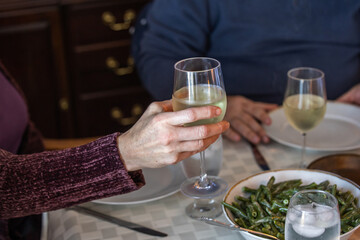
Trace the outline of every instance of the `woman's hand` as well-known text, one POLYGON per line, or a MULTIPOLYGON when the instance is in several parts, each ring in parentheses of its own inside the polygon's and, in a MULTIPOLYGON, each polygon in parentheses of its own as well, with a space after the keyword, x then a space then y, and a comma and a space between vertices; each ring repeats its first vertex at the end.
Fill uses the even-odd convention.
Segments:
POLYGON ((337 99, 337 101, 347 103, 353 104, 360 105, 360 84, 357 84, 347 92, 345 93, 337 99))
POLYGON ((224 135, 231 140, 236 141, 240 141, 242 136, 248 140, 256 144, 260 142, 266 143, 270 141, 265 131, 261 125, 262 124, 271 125, 271 119, 268 112, 275 109, 279 106, 275 104, 270 104, 259 102, 255 102, 244 97, 240 96, 228 96, 227 109, 224 119, 230 122, 230 128, 226 131, 224 135))
POLYGON ((194 154, 204 150, 217 139, 222 132, 229 128, 229 122, 223 121, 218 123, 188 127, 183 127, 184 124, 193 122, 202 119, 212 118, 221 114, 221 109, 215 106, 197 107, 175 112, 172 111, 171 100, 152 103, 133 127, 125 133, 119 136, 118 141, 119 150, 122 158, 128 171, 136 170, 144 167, 153 168, 163 167, 170 164, 174 164, 189 157, 194 154))

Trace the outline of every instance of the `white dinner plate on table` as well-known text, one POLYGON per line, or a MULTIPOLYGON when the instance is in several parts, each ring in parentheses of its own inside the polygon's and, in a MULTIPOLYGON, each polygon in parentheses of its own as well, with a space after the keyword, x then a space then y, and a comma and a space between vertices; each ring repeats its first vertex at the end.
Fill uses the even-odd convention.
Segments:
MULTIPOLYGON (((306 138, 306 149, 310 150, 325 151, 342 151, 360 148, 360 107, 348 104, 338 103, 339 102, 328 101, 327 106, 326 113, 322 122, 316 127, 308 132, 306 138)), ((285 145, 297 148, 301 148, 303 139, 301 134, 291 127, 287 120, 282 107, 276 110, 270 113, 270 117, 272 118, 272 125, 264 127, 269 137, 278 142, 285 145)))
POLYGON ((143 187, 136 191, 125 194, 113 196, 113 197, 106 198, 93 201, 93 202, 97 203, 113 205, 123 205, 144 203, 156 200, 172 195, 180 190, 180 186, 186 178, 183 173, 180 164, 171 165, 161 168, 157 168, 153 169, 147 168, 143 169, 143 173, 145 178, 146 183, 143 187))

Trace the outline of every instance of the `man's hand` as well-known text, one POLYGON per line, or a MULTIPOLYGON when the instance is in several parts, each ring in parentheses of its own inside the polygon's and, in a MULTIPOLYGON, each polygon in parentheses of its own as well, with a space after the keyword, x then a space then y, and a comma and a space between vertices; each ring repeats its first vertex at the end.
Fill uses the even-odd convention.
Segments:
POLYGON ((271 125, 271 119, 267 113, 275 109, 279 106, 275 104, 270 104, 259 102, 255 102, 244 97, 238 96, 228 96, 227 109, 224 120, 230 121, 230 128, 226 131, 224 135, 230 139, 234 141, 240 141, 241 137, 243 137, 252 142, 256 144, 260 142, 266 143, 270 141, 265 131, 260 124, 271 125))
POLYGON ((337 99, 337 101, 347 103, 353 104, 360 105, 360 84, 357 84, 347 92, 345 93, 337 99))

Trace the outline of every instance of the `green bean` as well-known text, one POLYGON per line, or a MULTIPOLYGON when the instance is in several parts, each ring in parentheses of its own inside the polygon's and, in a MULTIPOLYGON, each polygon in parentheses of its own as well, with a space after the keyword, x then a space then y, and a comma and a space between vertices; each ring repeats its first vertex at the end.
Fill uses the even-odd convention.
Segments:
POLYGON ((337 196, 338 203, 341 205, 345 205, 346 203, 344 199, 340 196, 337 196))
POLYGON ((254 222, 257 223, 269 223, 275 221, 273 220, 281 221, 285 221, 285 216, 281 217, 277 216, 269 216, 265 217, 254 222))
POLYGON ((253 205, 258 214, 258 219, 259 217, 262 218, 264 217, 264 211, 258 202, 256 201, 257 202, 253 202, 253 205))
POLYGON ((241 207, 239 203, 237 202, 233 202, 232 205, 237 208, 240 209, 241 209, 241 207))
POLYGON ((299 190, 314 189, 316 189, 318 185, 314 182, 313 183, 299 187, 299 190))
POLYGON ((337 190, 337 185, 335 184, 331 186, 331 188, 330 193, 335 196, 336 196, 337 190))
POLYGON ((254 194, 258 191, 255 189, 253 189, 245 186, 244 188, 243 186, 243 190, 242 188, 243 192, 244 192, 252 194, 254 194))
POLYGON ((263 227, 261 230, 261 231, 270 235, 276 236, 274 235, 276 234, 269 229, 267 229, 263 227))
POLYGON ((280 208, 284 207, 284 205, 278 200, 273 200, 272 203, 271 210, 279 209, 280 208))
POLYGON ((241 210, 227 203, 223 202, 221 203, 227 208, 231 210, 231 212, 233 212, 234 213, 236 217, 242 217, 246 219, 248 218, 245 213, 241 210))
POLYGON ((281 192, 286 186, 288 183, 289 182, 283 182, 277 186, 276 187, 272 192, 273 196, 274 195, 281 192))
POLYGON ((276 220, 272 221, 274 222, 275 227, 277 227, 280 232, 284 232, 285 226, 285 225, 284 221, 276 220))
POLYGON ((282 203, 286 206, 289 204, 289 199, 283 199, 282 203))
POLYGON ((341 217, 341 223, 344 224, 348 224, 360 218, 360 209, 356 209, 355 211, 351 212, 344 217, 341 217))
POLYGON ((235 199, 241 202, 250 202, 250 200, 249 199, 238 195, 238 196, 235 197, 235 199))
POLYGON ((270 224, 272 232, 273 232, 275 236, 279 233, 278 229, 275 227, 274 222, 273 220, 270 224))
POLYGON ((262 224, 254 224, 252 225, 247 229, 253 230, 260 231, 261 231, 260 226, 262 224))
POLYGON ((265 208, 266 213, 270 216, 274 216, 277 215, 273 212, 272 212, 270 208, 266 207, 265 208))
POLYGON ((317 189, 322 190, 326 190, 330 183, 328 180, 326 180, 324 181, 319 184, 318 183, 317 189))
POLYGON ((262 190, 268 201, 272 201, 272 194, 270 188, 269 188, 266 186, 262 185, 262 190))
POLYGON ((253 205, 252 204, 248 204, 246 209, 248 214, 246 215, 250 218, 248 219, 254 218, 252 219, 256 219, 258 215, 257 211, 255 210, 253 205))
POLYGON ((262 197, 263 194, 264 196, 263 189, 263 185, 259 185, 261 186, 257 189, 257 191, 255 195, 256 200, 257 200, 262 197))
POLYGON ((267 185, 265 185, 269 188, 267 189, 271 189, 275 181, 275 177, 273 176, 272 176, 267 183, 267 185))
POLYGON ((246 223, 243 218, 235 218, 235 221, 240 227, 247 228, 249 227, 246 223))
POLYGON ((341 229, 343 233, 344 231, 344 233, 352 230, 354 227, 350 225, 345 224, 341 224, 341 229))
POLYGON ((271 207, 270 203, 265 199, 263 197, 261 200, 260 198, 258 202, 263 206, 268 208, 272 208, 271 207))
POLYGON ((279 233, 275 236, 281 240, 284 240, 285 238, 283 233, 279 233))
POLYGON ((348 206, 351 205, 351 204, 353 201, 355 197, 350 193, 347 197, 345 203, 340 209, 340 214, 343 214, 348 206))
POLYGON ((286 214, 288 210, 288 208, 282 207, 283 208, 279 208, 279 212, 285 213, 286 214))
POLYGON ((358 219, 354 219, 351 223, 352 226, 355 227, 359 225, 360 223, 360 218, 356 218, 358 219))

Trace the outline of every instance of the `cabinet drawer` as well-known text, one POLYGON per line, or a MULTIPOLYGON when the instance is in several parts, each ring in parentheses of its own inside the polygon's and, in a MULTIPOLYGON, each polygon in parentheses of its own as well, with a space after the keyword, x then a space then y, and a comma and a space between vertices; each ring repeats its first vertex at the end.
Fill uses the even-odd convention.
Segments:
POLYGON ((98 136, 112 133, 117 131, 122 132, 126 131, 136 122, 151 101, 149 95, 141 88, 134 88, 126 90, 126 93, 116 92, 103 96, 101 94, 85 95, 79 100, 76 111, 77 117, 77 128, 76 126, 77 135, 81 137, 94 136, 98 136))
POLYGON ((119 47, 117 48, 113 48, 94 51, 85 52, 75 55, 75 67, 71 70, 74 71, 76 89, 77 93, 84 93, 98 91, 103 91, 111 89, 129 87, 141 84, 137 76, 136 76, 132 58, 130 56, 129 47, 119 47))
POLYGON ((129 30, 134 23, 136 16, 147 1, 143 0, 126 1, 120 1, 91 3, 85 4, 80 4, 68 7, 67 15, 68 23, 67 25, 71 39, 73 45, 79 45, 92 44, 100 42, 117 40, 126 38, 130 38, 129 30))

